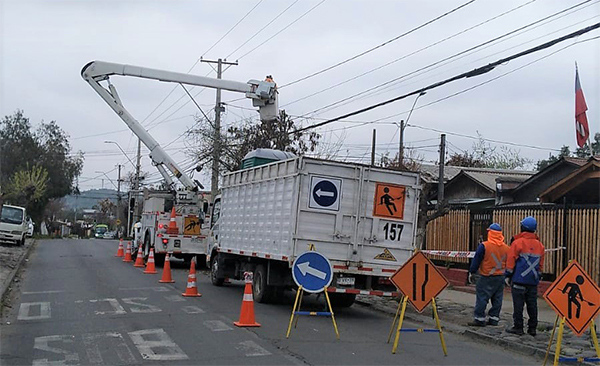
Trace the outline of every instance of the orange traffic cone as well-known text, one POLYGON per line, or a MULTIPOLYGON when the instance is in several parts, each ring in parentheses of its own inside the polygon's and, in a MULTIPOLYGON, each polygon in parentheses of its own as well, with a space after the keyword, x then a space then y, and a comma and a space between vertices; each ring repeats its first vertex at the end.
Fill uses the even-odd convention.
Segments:
POLYGON ((138 248, 136 260, 134 266, 134 267, 138 267, 141 268, 145 267, 143 255, 141 246, 138 247, 138 248))
POLYGON ((172 283, 176 282, 172 279, 171 274, 171 272, 169 254, 167 253, 165 257, 165 259, 163 269, 163 274, 161 280, 158 281, 161 283, 172 283))
POLYGON ((132 256, 131 253, 131 248, 132 246, 131 241, 129 241, 127 247, 124 259, 123 258, 123 262, 133 262, 132 256))
POLYGON ((176 214, 175 207, 173 207, 172 210, 170 220, 168 227, 166 231, 167 234, 178 234, 179 232, 176 222, 176 214))
POLYGON ((198 293, 196 282, 196 277, 195 260, 192 260, 190 270, 188 277, 186 289, 186 292, 182 294, 183 296, 188 297, 198 297, 202 295, 198 293))
POLYGON ((124 252, 123 241, 121 238, 119 242, 118 250, 117 255, 116 253, 115 257, 124 257, 124 252))
POLYGON ((255 321, 255 318, 253 302, 252 286, 253 272, 244 272, 245 280, 245 287, 241 309, 240 318, 238 322, 234 322, 234 325, 241 327, 260 327, 261 325, 255 321))
POLYGON ((155 266, 154 253, 154 249, 152 248, 151 247, 149 255, 148 260, 145 271, 142 273, 149 274, 156 274, 157 272, 155 266))

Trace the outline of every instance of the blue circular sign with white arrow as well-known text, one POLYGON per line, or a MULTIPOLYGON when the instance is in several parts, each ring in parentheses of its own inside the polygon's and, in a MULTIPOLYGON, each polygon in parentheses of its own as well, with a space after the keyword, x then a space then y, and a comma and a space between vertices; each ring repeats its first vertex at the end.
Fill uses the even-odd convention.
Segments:
POLYGON ((332 283, 333 271, 332 266, 328 259, 320 253, 313 251, 308 251, 297 257, 293 264, 292 275, 295 282, 298 286, 302 286, 302 289, 308 292, 313 293, 321 292, 332 283))
POLYGON ((337 200, 338 193, 337 188, 331 181, 326 180, 322 180, 315 185, 312 192, 314 201, 319 205, 324 207, 328 207, 334 204, 337 200))

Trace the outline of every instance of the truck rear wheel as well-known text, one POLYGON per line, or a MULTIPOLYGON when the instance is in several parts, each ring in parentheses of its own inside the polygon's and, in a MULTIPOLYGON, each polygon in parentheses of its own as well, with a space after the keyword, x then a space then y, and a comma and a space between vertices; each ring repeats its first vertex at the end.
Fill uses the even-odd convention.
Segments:
POLYGON ((272 296, 272 287, 267 285, 267 271, 265 265, 261 265, 263 264, 257 266, 254 272, 253 277, 253 299, 259 303, 266 303, 270 301, 272 296))
POLYGON ((351 306, 352 306, 355 301, 356 297, 356 294, 338 293, 329 293, 328 295, 330 299, 332 307, 337 308, 347 308, 351 306))
POLYGON ((222 286, 224 282, 224 278, 220 277, 218 277, 219 266, 218 261, 218 255, 216 252, 211 258, 211 281, 214 286, 222 286))

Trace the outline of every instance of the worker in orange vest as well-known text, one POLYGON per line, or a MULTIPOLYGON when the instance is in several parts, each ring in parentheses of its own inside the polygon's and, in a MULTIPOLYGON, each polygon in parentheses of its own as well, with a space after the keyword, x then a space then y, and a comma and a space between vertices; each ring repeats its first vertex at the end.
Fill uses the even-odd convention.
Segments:
POLYGON ((472 282, 474 274, 479 271, 480 276, 476 285, 476 302, 474 312, 474 320, 467 324, 471 326, 487 326, 485 325, 497 326, 500 319, 499 317, 502 305, 507 254, 509 250, 508 245, 504 242, 504 238, 501 226, 497 223, 492 223, 488 229, 488 240, 479 244, 469 270, 469 282, 472 282), (490 300, 492 305, 488 313, 487 323, 485 312, 487 305, 490 300))

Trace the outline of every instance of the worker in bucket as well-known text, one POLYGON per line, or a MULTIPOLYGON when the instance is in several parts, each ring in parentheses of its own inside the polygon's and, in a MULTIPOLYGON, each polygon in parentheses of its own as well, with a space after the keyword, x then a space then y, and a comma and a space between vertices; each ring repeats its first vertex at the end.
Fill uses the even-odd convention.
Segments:
POLYGON ((476 285, 476 300, 474 312, 474 320, 467 325, 472 326, 487 326, 485 325, 497 326, 499 322, 499 317, 502 305, 507 255, 509 248, 505 242, 501 226, 497 223, 492 223, 487 230, 487 240, 479 244, 469 270, 469 282, 472 283, 474 274, 479 271, 480 276, 476 285), (486 319, 486 308, 491 299, 491 306, 486 319))
POLYGON ((523 309, 526 304, 529 319, 527 333, 535 337, 538 320, 537 297, 537 288, 542 274, 541 270, 544 262, 544 247, 535 233, 537 229, 537 222, 534 217, 528 216, 521 221, 521 233, 515 236, 510 248, 507 260, 506 279, 507 284, 511 286, 511 292, 513 300, 513 327, 506 330, 509 334, 524 335, 523 309))

